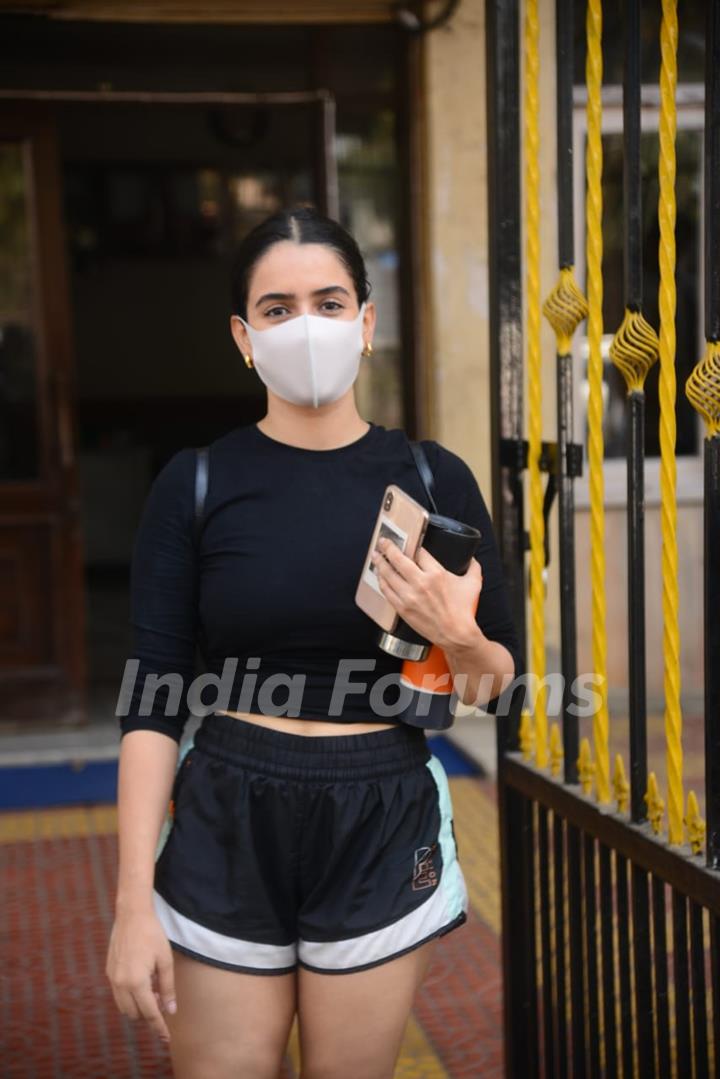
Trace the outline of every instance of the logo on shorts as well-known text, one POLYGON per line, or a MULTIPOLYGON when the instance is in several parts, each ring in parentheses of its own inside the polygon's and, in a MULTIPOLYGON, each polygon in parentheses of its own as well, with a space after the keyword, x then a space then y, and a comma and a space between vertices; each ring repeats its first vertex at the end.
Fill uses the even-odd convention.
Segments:
POLYGON ((437 873, 433 864, 431 855, 433 850, 438 846, 436 842, 430 847, 424 846, 415 850, 414 855, 414 866, 412 880, 412 886, 413 890, 417 890, 434 886, 438 883, 437 873))

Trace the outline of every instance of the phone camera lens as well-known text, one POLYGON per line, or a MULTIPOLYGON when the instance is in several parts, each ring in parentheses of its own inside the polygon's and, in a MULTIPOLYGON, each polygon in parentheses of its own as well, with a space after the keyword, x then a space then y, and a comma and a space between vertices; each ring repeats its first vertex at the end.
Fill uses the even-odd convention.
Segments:
POLYGON ((393 501, 393 497, 392 493, 389 493, 386 498, 384 504, 384 509, 387 510, 391 507, 393 501))

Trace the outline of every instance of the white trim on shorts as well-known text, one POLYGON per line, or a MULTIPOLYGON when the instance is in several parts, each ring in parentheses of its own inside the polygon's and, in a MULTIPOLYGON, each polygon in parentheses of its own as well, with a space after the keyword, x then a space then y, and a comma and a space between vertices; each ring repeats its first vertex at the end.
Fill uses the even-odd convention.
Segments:
POLYGON ((370 968, 398 957, 468 921, 464 910, 448 922, 445 916, 439 914, 444 910, 442 893, 436 891, 430 899, 404 917, 379 930, 349 939, 329 942, 314 942, 301 939, 298 944, 300 966, 319 973, 349 973, 370 968))
POLYGON ((284 946, 260 943, 232 937, 201 925, 176 910, 153 888, 153 899, 156 912, 170 943, 177 945, 179 949, 204 961, 230 969, 259 973, 285 973, 296 969, 297 948, 294 942, 284 946))

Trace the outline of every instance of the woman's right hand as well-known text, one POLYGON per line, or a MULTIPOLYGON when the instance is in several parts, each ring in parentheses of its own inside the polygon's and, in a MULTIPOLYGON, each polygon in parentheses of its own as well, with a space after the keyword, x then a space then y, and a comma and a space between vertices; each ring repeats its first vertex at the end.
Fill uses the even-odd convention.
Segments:
POLYGON ((174 970, 172 950, 164 930, 154 911, 150 910, 117 913, 111 932, 105 971, 111 985, 114 998, 120 1012, 132 1020, 145 1018, 164 1041, 169 1042, 170 1036, 160 1006, 172 1014, 176 1009, 174 986, 174 970))

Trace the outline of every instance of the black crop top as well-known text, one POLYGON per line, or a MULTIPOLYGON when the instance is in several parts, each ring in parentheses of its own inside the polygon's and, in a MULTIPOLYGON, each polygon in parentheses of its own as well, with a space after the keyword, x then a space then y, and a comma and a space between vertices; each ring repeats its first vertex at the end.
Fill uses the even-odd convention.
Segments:
MULTIPOLYGON (((393 716, 372 711, 369 695, 375 682, 392 672, 396 681, 403 662, 377 647, 378 626, 355 604, 354 595, 385 487, 394 482, 424 505, 428 502, 403 430, 375 424, 349 445, 323 450, 294 447, 264 434, 254 423, 235 428, 209 444, 209 482, 197 555, 192 537, 196 451, 190 446, 177 451, 158 472, 146 498, 133 547, 130 582, 134 663, 126 663, 117 709, 122 735, 136 729, 155 729, 179 741, 189 715, 225 710, 341 722, 394 722, 393 716), (331 703, 339 660, 345 659, 350 685, 340 708, 331 703), (299 685, 300 710, 287 711, 287 702, 297 703, 299 685), (198 672, 196 647, 206 670, 198 672)), ((524 663, 510 608, 508 592, 488 511, 472 471, 463 459, 434 440, 423 441, 434 474, 437 511, 479 527, 483 535, 476 555, 484 572, 476 620, 488 637, 505 645, 514 658, 516 676, 524 663)), ((393 680, 382 701, 392 704, 393 680)), ((483 707, 494 712, 498 696, 483 707)))

